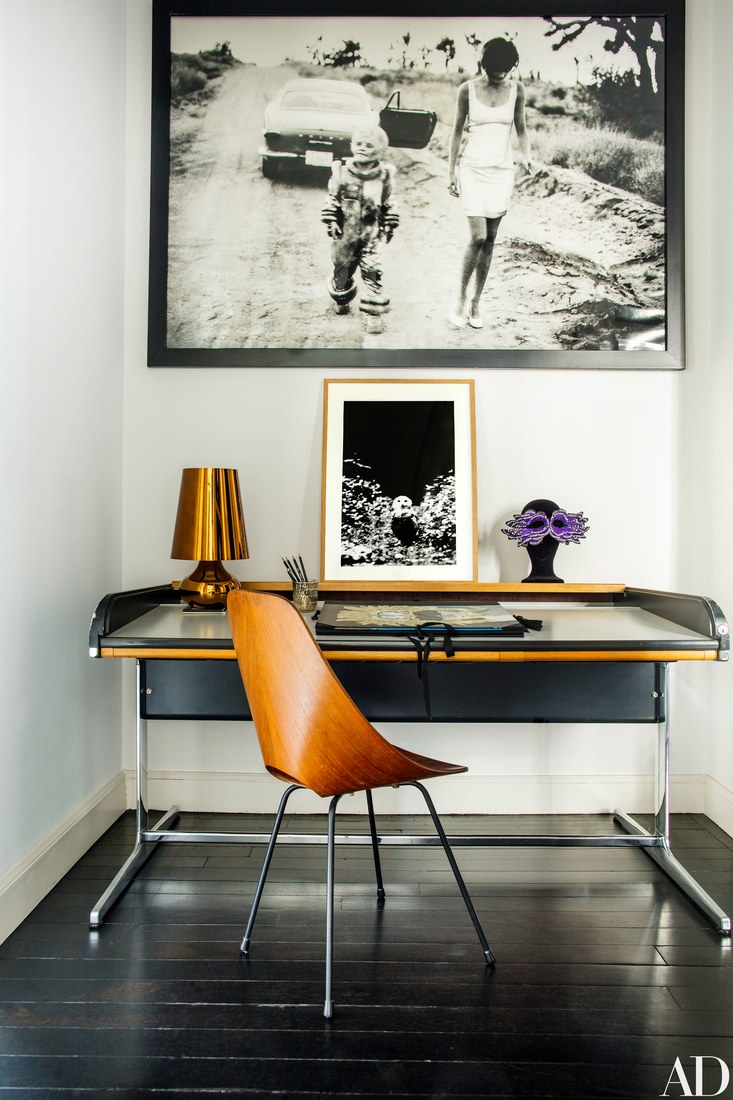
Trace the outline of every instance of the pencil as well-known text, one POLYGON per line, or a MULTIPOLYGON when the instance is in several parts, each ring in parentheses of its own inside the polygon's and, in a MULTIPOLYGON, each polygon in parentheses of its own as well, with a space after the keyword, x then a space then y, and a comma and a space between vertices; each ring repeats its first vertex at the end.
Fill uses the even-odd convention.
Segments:
POLYGON ((297 582, 298 578, 292 567, 290 563, 287 559, 283 557, 282 560, 288 574, 292 582, 297 582))

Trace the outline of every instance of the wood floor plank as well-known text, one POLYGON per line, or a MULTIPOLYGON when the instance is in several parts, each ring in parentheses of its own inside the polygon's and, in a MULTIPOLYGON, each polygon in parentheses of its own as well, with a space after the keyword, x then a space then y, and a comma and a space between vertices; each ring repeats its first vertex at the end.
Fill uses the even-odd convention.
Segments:
MULTIPOLYGON (((527 942, 521 943, 507 942, 506 936, 498 936, 492 928, 492 942, 504 965, 511 963, 552 964, 560 966, 576 963, 602 965, 660 965, 672 961, 665 958, 665 953, 675 950, 639 943, 594 943, 589 945, 527 942)), ((223 940, 180 939, 159 941, 130 930, 123 939, 105 945, 105 960, 116 960, 128 968, 133 960, 166 960, 173 964, 193 962, 206 967, 212 962, 233 964, 239 961, 239 935, 223 940)), ((400 964, 452 960, 474 964, 476 955, 476 939, 467 928, 465 941, 429 947, 426 942, 381 940, 375 949, 375 937, 344 940, 340 937, 335 949, 335 957, 341 963, 373 961, 378 954, 379 962, 400 964)), ((49 954, 75 964, 87 961, 99 966, 99 951, 94 946, 85 951, 80 944, 59 946, 46 941, 44 945, 31 945, 16 954, 17 971, 25 976, 30 972, 29 961, 36 961, 45 975, 49 972, 49 954)), ((293 961, 324 960, 324 939, 294 941, 255 936, 256 953, 258 961, 277 960, 285 965, 293 961)), ((712 966, 722 956, 713 948, 681 948, 692 953, 689 965, 712 966)), ((733 961, 726 952, 719 965, 731 966, 733 961)), ((2 966, 0 956, 0 973, 9 976, 2 966)), ((680 965, 688 965, 685 954, 680 965)))
POLYGON ((237 1059, 121 1058, 114 1055, 82 1058, 53 1058, 50 1068, 41 1064, 41 1059, 21 1056, 4 1060, 5 1088, 39 1087, 43 1082, 55 1090, 72 1087, 97 1087, 101 1079, 107 1088, 123 1088, 131 1076, 145 1080, 147 1089, 162 1089, 241 1088, 246 1073, 246 1089, 258 1096, 277 1093, 291 1095, 294 1084, 307 1082, 310 1096, 357 1095, 367 1089, 373 1095, 507 1097, 526 1096, 582 1098, 586 1100, 613 1095, 653 1096, 667 1081, 663 1067, 642 1065, 620 1067, 590 1063, 534 1063, 469 1061, 458 1062, 385 1060, 373 1061, 300 1059, 296 1076, 292 1065, 281 1059, 250 1061, 243 1064, 237 1059), (635 1092, 610 1092, 615 1085, 634 1088, 635 1092))
POLYGON ((426 1037, 436 1034, 465 1034, 476 1030, 483 1034, 551 1034, 563 1036, 663 1036, 728 1040, 733 1032, 733 1010, 681 1009, 673 1000, 663 1006, 609 1013, 605 1008, 583 1010, 539 1005, 529 996, 513 1007, 492 1006, 490 1015, 485 1017, 471 1006, 352 1004, 342 999, 334 1019, 325 1025, 320 1000, 307 1005, 256 1003, 222 1004, 215 1000, 196 1004, 124 1002, 36 1002, 0 1003, 0 1027, 27 1028, 131 1028, 143 1032, 158 1028, 217 1032, 227 1030, 246 1033, 260 1029, 275 1032, 336 1032, 369 1031, 378 1036, 416 1031, 426 1037))
MULTIPOLYGON (((577 961, 572 962, 510 961, 502 956, 502 965, 491 976, 492 987, 517 984, 537 986, 614 986, 628 989, 639 986, 653 988, 687 986, 703 987, 710 991, 728 990, 733 995, 733 973, 730 967, 712 969, 701 966, 666 966, 659 958, 656 965, 577 961)), ((146 981, 177 989, 192 983, 215 983, 220 990, 228 989, 230 983, 255 982, 319 981, 323 966, 323 951, 307 952, 309 958, 272 958, 271 950, 262 958, 254 939, 248 960, 231 950, 229 959, 144 960, 146 981)), ((342 948, 336 955, 337 977, 355 983, 393 981, 429 987, 475 982, 481 975, 483 957, 477 940, 473 948, 455 952, 448 949, 440 956, 425 951, 383 953, 373 947, 370 957, 355 957, 360 953, 342 948)), ((0 988, 8 999, 19 999, 35 980, 47 984, 50 997, 61 1000, 83 983, 89 983, 92 993, 99 983, 128 981, 131 967, 131 959, 21 959, 0 961, 0 988)))
MULTIPOLYGON (((35 1028, 0 1028, 0 1056, 93 1057, 106 1048, 119 1057, 175 1057, 184 1051, 187 1058, 230 1058, 247 1062, 265 1058, 355 1060, 370 1060, 374 1057, 375 1036, 372 1030, 333 1031, 329 1030, 219 1029, 149 1028, 142 1032, 134 1028, 39 1027, 35 1028)), ((679 1054, 678 1037, 634 1035, 625 1036, 581 1035, 570 1041, 565 1034, 525 1033, 512 1034, 470 1030, 462 1033, 432 1032, 429 1058, 447 1062, 470 1060, 573 1063, 577 1061, 611 1065, 639 1064, 669 1066, 679 1054)), ((425 1059, 425 1034, 416 1030, 379 1034, 380 1059, 425 1059)), ((699 1038, 694 1045, 697 1054, 718 1056, 733 1062, 733 1039, 699 1038)))

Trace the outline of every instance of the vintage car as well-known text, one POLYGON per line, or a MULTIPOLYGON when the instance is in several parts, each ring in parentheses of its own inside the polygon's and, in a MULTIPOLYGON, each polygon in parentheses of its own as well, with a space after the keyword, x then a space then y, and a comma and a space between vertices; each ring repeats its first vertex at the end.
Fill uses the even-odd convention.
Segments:
POLYGON ((264 146, 260 149, 263 175, 272 178, 278 165, 329 167, 333 160, 350 155, 350 139, 356 129, 379 124, 378 116, 362 86, 356 82, 316 78, 302 78, 288 81, 266 108, 264 120, 264 146))
POLYGON ((381 125, 390 136, 390 144, 420 148, 427 144, 434 128, 436 117, 432 112, 399 110, 399 93, 394 93, 386 107, 380 112, 373 105, 362 85, 354 81, 319 78, 299 78, 288 81, 266 107, 264 119, 264 144, 259 150, 262 160, 262 172, 265 177, 274 178, 282 166, 328 168, 334 160, 349 156, 351 136, 362 127, 381 125), (396 96, 396 108, 391 105, 396 96))

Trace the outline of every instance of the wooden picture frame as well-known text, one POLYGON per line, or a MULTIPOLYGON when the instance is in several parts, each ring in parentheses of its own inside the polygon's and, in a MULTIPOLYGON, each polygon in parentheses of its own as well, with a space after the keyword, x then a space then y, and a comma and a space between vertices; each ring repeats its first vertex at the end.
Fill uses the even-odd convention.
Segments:
POLYGON ((427 8, 418 0, 349 0, 153 0, 152 140, 148 363, 151 367, 214 367, 481 368, 680 369, 684 367, 684 0, 498 0, 490 6, 471 0, 456 6, 436 0, 427 8), (401 223, 383 254, 384 292, 392 301, 383 334, 369 334, 357 307, 339 317, 326 287, 332 268, 331 245, 320 219, 328 177, 264 179, 264 107, 285 79, 302 73, 357 81, 381 109, 399 87, 403 108, 436 112, 438 127, 424 150, 390 149, 401 223), (464 58, 470 30, 474 37, 515 34, 526 93, 528 129, 537 151, 539 171, 518 181, 499 233, 483 303, 484 327, 455 329, 449 322, 468 236, 466 219, 447 187, 447 145, 457 84, 472 76, 474 61, 464 58), (622 178, 621 162, 650 163, 642 188, 654 201, 564 164, 564 157, 582 157, 567 135, 557 163, 548 159, 560 119, 579 124, 608 99, 597 158, 619 164, 607 171, 614 180, 622 178), (652 36, 644 57, 655 56, 653 116, 662 140, 611 149, 611 130, 631 85, 650 84, 628 43, 613 51, 625 33, 639 46, 640 27, 652 36), (353 38, 368 65, 346 68, 322 63, 342 54, 353 38), (179 97, 173 65, 190 58, 194 91, 179 97), (418 68, 422 40, 432 44, 429 79, 418 68), (572 19, 592 21, 575 37, 572 19), (605 73, 604 84, 592 84, 594 70, 605 73), (586 94, 591 85, 597 90, 589 107, 586 94))
POLYGON ((324 399, 321 580, 347 582, 383 582, 387 587, 411 581, 477 581, 477 519, 474 381, 466 380, 362 379, 324 381, 324 399))

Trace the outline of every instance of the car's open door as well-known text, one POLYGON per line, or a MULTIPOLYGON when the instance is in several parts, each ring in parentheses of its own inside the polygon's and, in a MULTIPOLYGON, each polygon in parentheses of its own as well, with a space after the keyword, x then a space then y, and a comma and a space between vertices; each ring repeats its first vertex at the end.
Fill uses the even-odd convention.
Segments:
POLYGON ((406 148, 424 148, 428 144, 435 128, 437 117, 435 112, 417 109, 413 110, 401 107, 401 90, 395 90, 380 113, 380 125, 387 134, 390 146, 406 148))

